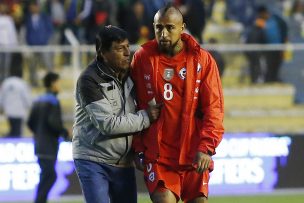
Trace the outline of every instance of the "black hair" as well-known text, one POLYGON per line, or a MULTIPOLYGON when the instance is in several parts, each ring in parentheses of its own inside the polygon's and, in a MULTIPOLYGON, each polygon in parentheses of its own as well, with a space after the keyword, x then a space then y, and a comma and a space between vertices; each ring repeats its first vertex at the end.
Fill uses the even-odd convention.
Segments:
POLYGON ((50 88, 53 83, 59 79, 59 74, 53 72, 49 72, 44 76, 43 81, 43 83, 45 88, 50 88))
POLYGON ((168 10, 172 8, 178 12, 181 16, 183 21, 184 21, 182 12, 181 12, 177 6, 176 6, 171 2, 168 3, 158 11, 161 16, 164 16, 167 12, 168 10))
POLYGON ((268 12, 268 8, 264 5, 259 5, 257 8, 257 13, 260 13, 258 14, 263 13, 264 13, 268 12))
POLYGON ((104 27, 103 27, 96 36, 96 43, 95 45, 97 54, 98 54, 102 51, 109 51, 112 45, 112 42, 121 42, 128 38, 127 32, 120 28, 115 26, 109 25, 104 27))

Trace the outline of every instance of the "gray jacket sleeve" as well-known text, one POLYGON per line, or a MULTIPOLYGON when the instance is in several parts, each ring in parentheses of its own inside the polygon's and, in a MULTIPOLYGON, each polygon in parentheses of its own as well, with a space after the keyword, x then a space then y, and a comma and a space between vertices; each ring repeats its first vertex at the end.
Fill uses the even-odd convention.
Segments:
MULTIPOLYGON (((108 136, 115 135, 116 138, 118 134, 127 134, 136 132, 140 131, 149 127, 150 123, 149 118, 145 110, 139 111, 134 113, 116 114, 113 112, 111 104, 107 97, 105 96, 106 94, 105 90, 99 85, 90 77, 82 76, 78 82, 77 87, 78 92, 76 95, 78 103, 80 104, 91 121, 98 130, 104 135, 108 136)), ((120 108, 124 108, 122 105, 120 108)))
POLYGON ((107 135, 113 135, 131 133, 137 132, 147 128, 151 125, 146 111, 142 110, 135 113, 127 113, 126 115, 118 116, 113 114, 111 105, 107 99, 104 98, 100 100, 93 102, 89 104, 85 107, 86 111, 94 125, 98 129, 99 129, 102 134, 107 135))

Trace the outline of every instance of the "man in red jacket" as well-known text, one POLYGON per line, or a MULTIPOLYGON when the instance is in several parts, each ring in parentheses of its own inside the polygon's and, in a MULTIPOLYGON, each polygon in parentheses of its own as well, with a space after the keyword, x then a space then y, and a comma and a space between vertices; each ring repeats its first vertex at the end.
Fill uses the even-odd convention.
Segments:
POLYGON ((132 63, 132 76, 136 85, 139 108, 143 109, 151 105, 162 104, 161 114, 158 120, 152 124, 150 128, 142 132, 142 136, 137 136, 133 142, 134 149, 144 160, 144 178, 153 203, 175 203, 181 198, 184 202, 193 203, 200 203, 207 202, 208 190, 209 172, 213 170, 213 163, 211 156, 215 154, 215 149, 221 141, 224 130, 223 125, 224 107, 221 83, 216 63, 208 52, 200 48, 200 46, 190 35, 183 33, 185 26, 182 15, 178 9, 170 4, 156 12, 154 19, 155 40, 146 43, 135 53, 132 63))

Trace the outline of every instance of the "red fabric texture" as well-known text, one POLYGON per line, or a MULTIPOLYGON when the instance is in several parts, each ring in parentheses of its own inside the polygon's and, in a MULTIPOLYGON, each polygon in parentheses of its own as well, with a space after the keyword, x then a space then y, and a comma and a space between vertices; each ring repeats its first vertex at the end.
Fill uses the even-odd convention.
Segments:
MULTIPOLYGON (((148 129, 140 133, 140 135, 134 137, 133 142, 133 146, 136 152, 144 152, 146 160, 151 161, 157 161, 164 164, 174 166, 187 165, 191 165, 195 156, 198 151, 212 155, 215 154, 215 149, 221 141, 224 130, 223 125, 224 109, 223 96, 220 78, 216 64, 211 55, 206 51, 200 48, 200 46, 190 35, 182 34, 182 38, 184 45, 186 72, 186 76, 183 86, 182 101, 179 101, 182 106, 180 115, 177 117, 172 117, 171 120, 179 120, 179 140, 171 140, 179 149, 179 153, 170 150, 166 151, 160 150, 160 146, 163 140, 163 136, 166 136, 164 129, 169 131, 176 130, 164 125, 165 114, 166 108, 162 108, 162 111, 158 120, 151 125, 148 129)), ((132 67, 131 74, 136 86, 139 109, 146 109, 150 100, 155 98, 157 103, 163 103, 168 102, 164 99, 163 90, 159 88, 159 85, 164 79, 159 72, 162 70, 161 60, 161 56, 158 50, 156 40, 152 40, 143 45, 134 55, 132 63, 132 67)))
POLYGON ((161 191, 165 189, 168 189, 174 193, 177 198, 181 198, 185 202, 191 200, 197 197, 203 196, 208 197, 208 189, 209 175, 209 171, 205 171, 201 174, 197 173, 193 168, 189 170, 182 170, 175 168, 176 169, 161 164, 155 163, 148 163, 144 171, 144 179, 148 190, 151 195, 155 190, 161 191))

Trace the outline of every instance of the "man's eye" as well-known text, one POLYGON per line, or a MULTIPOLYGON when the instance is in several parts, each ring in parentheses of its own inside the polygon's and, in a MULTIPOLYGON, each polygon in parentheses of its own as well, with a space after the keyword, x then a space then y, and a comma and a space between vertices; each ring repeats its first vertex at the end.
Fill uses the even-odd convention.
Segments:
POLYGON ((160 26, 156 26, 156 30, 160 31, 161 29, 162 31, 162 27, 160 26))
POLYGON ((173 30, 174 28, 174 26, 168 26, 167 30, 168 29, 169 30, 173 30))
POLYGON ((121 51, 124 49, 122 47, 118 47, 116 50, 120 52, 121 51))

